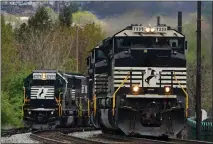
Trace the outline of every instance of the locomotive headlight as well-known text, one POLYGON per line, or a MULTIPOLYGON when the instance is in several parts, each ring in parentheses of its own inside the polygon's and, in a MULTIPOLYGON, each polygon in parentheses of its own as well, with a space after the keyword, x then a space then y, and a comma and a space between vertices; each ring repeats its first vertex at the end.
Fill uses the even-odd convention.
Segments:
POLYGON ((28 114, 31 114, 31 111, 28 111, 28 114))
POLYGON ((55 113, 53 112, 52 110, 51 114, 55 113))
POLYGON ((169 86, 165 86, 164 89, 165 93, 170 93, 171 89, 169 86))
POLYGON ((151 32, 154 32, 155 30, 155 28, 151 28, 151 32))
POLYGON ((133 92, 138 92, 139 91, 139 87, 138 86, 134 86, 133 88, 133 92))
POLYGON ((145 29, 147 31, 145 32, 150 32, 150 28, 149 27, 145 29))

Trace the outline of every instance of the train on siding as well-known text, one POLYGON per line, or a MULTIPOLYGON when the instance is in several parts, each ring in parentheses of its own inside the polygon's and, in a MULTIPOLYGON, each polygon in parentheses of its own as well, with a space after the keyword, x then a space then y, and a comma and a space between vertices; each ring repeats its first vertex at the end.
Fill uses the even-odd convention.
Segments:
POLYGON ((53 129, 57 127, 65 127, 88 126, 87 101, 87 78, 82 75, 70 73, 64 73, 54 70, 34 70, 24 81, 24 93, 23 116, 23 122, 25 127, 33 129, 53 129))
POLYGON ((187 42, 185 37, 182 33, 182 13, 178 11, 178 30, 172 28, 164 24, 160 24, 160 19, 157 19, 157 26, 143 25, 132 25, 127 27, 101 42, 98 46, 91 50, 87 58, 88 76, 89 79, 88 84, 88 111, 90 120, 94 126, 102 128, 102 132, 114 132, 123 133, 126 135, 133 135, 154 136, 159 137, 163 136, 170 137, 176 137, 183 129, 185 124, 185 120, 187 116, 188 104, 188 96, 186 92, 186 82, 187 78, 186 59, 187 42))

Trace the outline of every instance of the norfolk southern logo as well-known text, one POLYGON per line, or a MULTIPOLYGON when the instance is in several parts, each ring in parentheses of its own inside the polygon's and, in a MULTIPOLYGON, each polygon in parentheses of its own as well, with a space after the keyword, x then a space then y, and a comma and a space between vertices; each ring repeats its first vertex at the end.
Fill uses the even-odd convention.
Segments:
POLYGON ((155 70, 150 68, 148 68, 148 71, 151 71, 151 73, 145 80, 145 82, 149 85, 150 85, 150 81, 152 78, 156 78, 158 76, 156 75, 160 75, 158 74, 157 74, 155 70))
POLYGON ((37 98, 42 99, 44 99, 45 94, 46 96, 47 90, 47 89, 43 87, 41 89, 40 87, 37 93, 37 98))
POLYGON ((43 94, 44 93, 44 89, 42 88, 41 92, 39 94, 40 98, 42 93, 43 94))

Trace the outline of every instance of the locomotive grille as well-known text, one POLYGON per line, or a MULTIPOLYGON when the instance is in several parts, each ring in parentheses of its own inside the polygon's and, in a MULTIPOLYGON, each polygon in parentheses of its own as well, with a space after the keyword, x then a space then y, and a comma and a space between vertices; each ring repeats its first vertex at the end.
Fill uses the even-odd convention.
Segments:
POLYGON ((54 87, 52 86, 32 86, 31 89, 31 99, 54 99, 54 87))
POLYGON ((131 84, 130 78, 132 81, 132 85, 136 84, 138 85, 139 83, 139 87, 142 87, 142 82, 144 87, 152 87, 154 88, 168 86, 173 85, 174 88, 181 88, 181 86, 184 88, 186 88, 187 82, 186 84, 187 77, 186 68, 182 68, 164 67, 149 67, 151 68, 145 67, 115 67, 114 70, 114 87, 119 87, 119 86, 125 78, 130 71, 132 71, 132 75, 129 78, 124 84, 124 87, 130 87, 130 82, 131 84), (174 77, 174 72, 177 79, 177 82, 176 79, 174 77), (181 85, 180 87, 178 83, 178 81, 181 85), (142 73, 145 73, 144 76, 142 73), (142 80, 142 75, 143 75, 143 79, 142 80))

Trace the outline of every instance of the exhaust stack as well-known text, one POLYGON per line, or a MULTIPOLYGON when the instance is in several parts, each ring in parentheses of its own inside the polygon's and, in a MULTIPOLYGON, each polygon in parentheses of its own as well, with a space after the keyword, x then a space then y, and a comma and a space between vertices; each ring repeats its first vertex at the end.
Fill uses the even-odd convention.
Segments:
POLYGON ((160 24, 160 16, 157 16, 157 26, 161 25, 160 24))
POLYGON ((182 33, 182 12, 180 10, 178 13, 178 32, 182 33))

